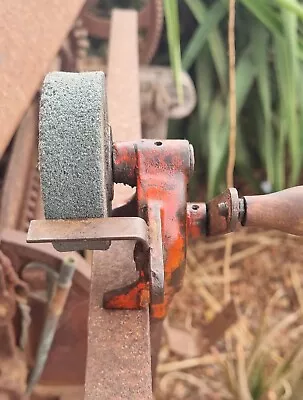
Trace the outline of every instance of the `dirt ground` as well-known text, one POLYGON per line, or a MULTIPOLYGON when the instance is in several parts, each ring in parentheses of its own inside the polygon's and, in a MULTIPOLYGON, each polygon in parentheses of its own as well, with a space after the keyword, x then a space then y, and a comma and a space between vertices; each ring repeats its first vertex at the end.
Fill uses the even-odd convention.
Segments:
POLYGON ((240 399, 248 400, 302 399, 303 395, 299 395, 301 384, 302 370, 294 363, 301 359, 301 341, 303 329, 303 291, 302 287, 303 259, 302 239, 273 231, 259 231, 243 230, 233 234, 233 249, 230 269, 225 270, 226 277, 230 276, 230 291, 224 274, 224 251, 226 238, 199 241, 191 244, 188 251, 186 275, 183 288, 175 298, 171 307, 168 320, 165 325, 165 336, 160 354, 160 361, 158 369, 156 400, 240 399), (238 319, 227 331, 229 316, 223 323, 213 326, 214 330, 209 334, 208 328, 216 315, 221 313, 228 298, 229 293, 234 302, 234 315, 238 319), (210 343, 214 332, 221 337, 214 343, 210 343), (290 357, 288 352, 293 350, 290 357))

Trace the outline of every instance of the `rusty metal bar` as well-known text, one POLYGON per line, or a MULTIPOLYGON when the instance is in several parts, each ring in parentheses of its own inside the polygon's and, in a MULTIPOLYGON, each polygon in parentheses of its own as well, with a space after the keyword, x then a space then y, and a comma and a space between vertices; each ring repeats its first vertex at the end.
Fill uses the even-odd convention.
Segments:
MULTIPOLYGON (((115 10, 112 15, 109 48, 108 77, 108 105, 109 121, 112 128, 114 141, 118 141, 141 140, 140 92, 139 82, 138 29, 138 17, 136 12, 131 10, 115 10)), ((124 204, 134 193, 133 189, 122 184, 115 184, 115 195, 113 205, 118 206, 124 204)))
POLYGON ((62 0, 27 0, 14 0, 13 4, 9 1, 0 0, 1 15, 0 34, 0 74, 1 78, 0 95, 0 123, 1 129, 0 154, 1 158, 30 102, 38 89, 43 77, 62 44, 84 4, 86 0, 64 0, 64 6, 62 0))
MULTIPOLYGON (((127 311, 123 310, 105 310, 101 307, 103 294, 112 289, 126 285, 134 281, 136 276, 133 255, 134 243, 121 241, 113 243, 110 249, 104 252, 95 251, 93 258, 89 318, 87 367, 86 371, 85 400, 99 399, 110 400, 130 399, 137 400, 152 400, 149 316, 148 309, 127 311)), ((114 141, 131 140, 141 139, 139 85, 137 13, 133 11, 113 10, 110 40, 108 80, 109 120, 113 130, 114 141)), ((116 187, 116 204, 122 203, 131 196, 132 191, 124 191, 116 187)))
MULTIPOLYGON (((14 147, 13 147, 1 195, 0 224, 1 228, 15 229, 19 229, 23 230, 20 224, 21 216, 23 208, 26 207, 25 197, 28 190, 31 169, 33 161, 37 162, 36 150, 37 144, 38 118, 38 101, 34 101, 29 108, 26 113, 15 136, 14 147)), ((37 195, 41 195, 39 189, 37 195)))
POLYGON ((136 277, 134 261, 132 261, 134 244, 130 242, 113 242, 110 249, 102 253, 99 251, 94 254, 91 285, 89 319, 88 346, 85 391, 85 400, 93 400, 97 399, 112 400, 128 399, 139 400, 152 400, 151 379, 149 314, 147 309, 139 310, 106 310, 101 307, 104 293, 115 288, 124 286, 134 281, 136 277))
POLYGON ((133 141, 141 139, 140 95, 139 82, 139 75, 137 17, 137 12, 130 10, 114 10, 112 17, 109 51, 108 76, 108 105, 109 119, 113 132, 113 137, 114 141, 133 141))
POLYGON ((71 257, 67 257, 60 267, 60 271, 56 279, 55 287, 48 305, 48 309, 41 335, 36 355, 36 358, 34 367, 31 371, 29 376, 27 390, 27 395, 31 394, 36 384, 40 379, 48 359, 57 329, 60 318, 65 307, 66 303, 72 284, 73 277, 75 270, 75 261, 71 257))

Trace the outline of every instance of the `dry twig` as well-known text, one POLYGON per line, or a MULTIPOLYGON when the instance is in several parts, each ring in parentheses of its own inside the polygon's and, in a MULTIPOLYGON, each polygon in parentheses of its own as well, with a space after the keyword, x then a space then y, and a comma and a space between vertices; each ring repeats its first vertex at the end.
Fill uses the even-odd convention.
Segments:
MULTIPOLYGON (((236 153, 237 116, 236 113, 236 80, 235 65, 236 61, 235 46, 235 16, 236 0, 229 0, 229 14, 228 35, 229 57, 229 99, 230 121, 229 149, 229 153, 226 177, 227 179, 227 187, 234 187, 234 181, 233 177, 235 165, 236 153)), ((230 301, 230 266, 233 241, 232 235, 228 235, 226 239, 226 244, 224 258, 224 275, 225 279, 224 294, 224 298, 225 302, 230 301)))

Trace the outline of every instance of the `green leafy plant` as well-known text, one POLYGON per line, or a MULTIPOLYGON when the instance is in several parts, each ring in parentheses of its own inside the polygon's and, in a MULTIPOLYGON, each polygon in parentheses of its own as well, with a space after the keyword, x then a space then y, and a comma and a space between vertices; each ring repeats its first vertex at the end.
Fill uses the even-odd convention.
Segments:
MULTIPOLYGON (((253 171, 257 169, 265 172, 261 179, 268 180, 270 189, 277 190, 298 184, 302 168, 303 141, 303 6, 299 0, 237 0, 236 41, 237 58, 236 69, 238 128, 236 170, 236 176, 243 175, 246 181, 253 182, 254 176, 253 171)), ((198 99, 198 105, 189 123, 188 136, 195 146, 198 168, 207 170, 207 197, 211 197, 223 189, 228 145, 228 104, 229 100, 228 87, 228 57, 227 34, 228 0, 184 0, 196 21, 197 27, 187 44, 181 58, 178 28, 172 26, 178 24, 177 9, 169 6, 170 0, 164 0, 171 64, 178 81, 180 74, 180 61, 183 68, 191 73, 196 84, 198 99)), ((171 136, 181 136, 177 131, 172 130, 171 136)))

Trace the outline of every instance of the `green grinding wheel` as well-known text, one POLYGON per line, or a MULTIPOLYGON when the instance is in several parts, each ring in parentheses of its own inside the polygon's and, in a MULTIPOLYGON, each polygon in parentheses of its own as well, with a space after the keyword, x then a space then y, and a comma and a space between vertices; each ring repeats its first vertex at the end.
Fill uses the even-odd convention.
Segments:
POLYGON ((46 219, 72 219, 102 217, 108 216, 112 197, 111 145, 111 135, 108 123, 105 82, 104 74, 100 72, 70 73, 62 72, 52 72, 47 75, 43 85, 40 106, 39 137, 39 163, 45 215, 46 219))
POLYGON ((39 163, 45 219, 78 219, 106 217, 110 215, 113 192, 111 131, 108 123, 105 78, 102 72, 69 73, 65 72, 52 72, 47 75, 43 84, 40 105, 39 128, 39 163))

